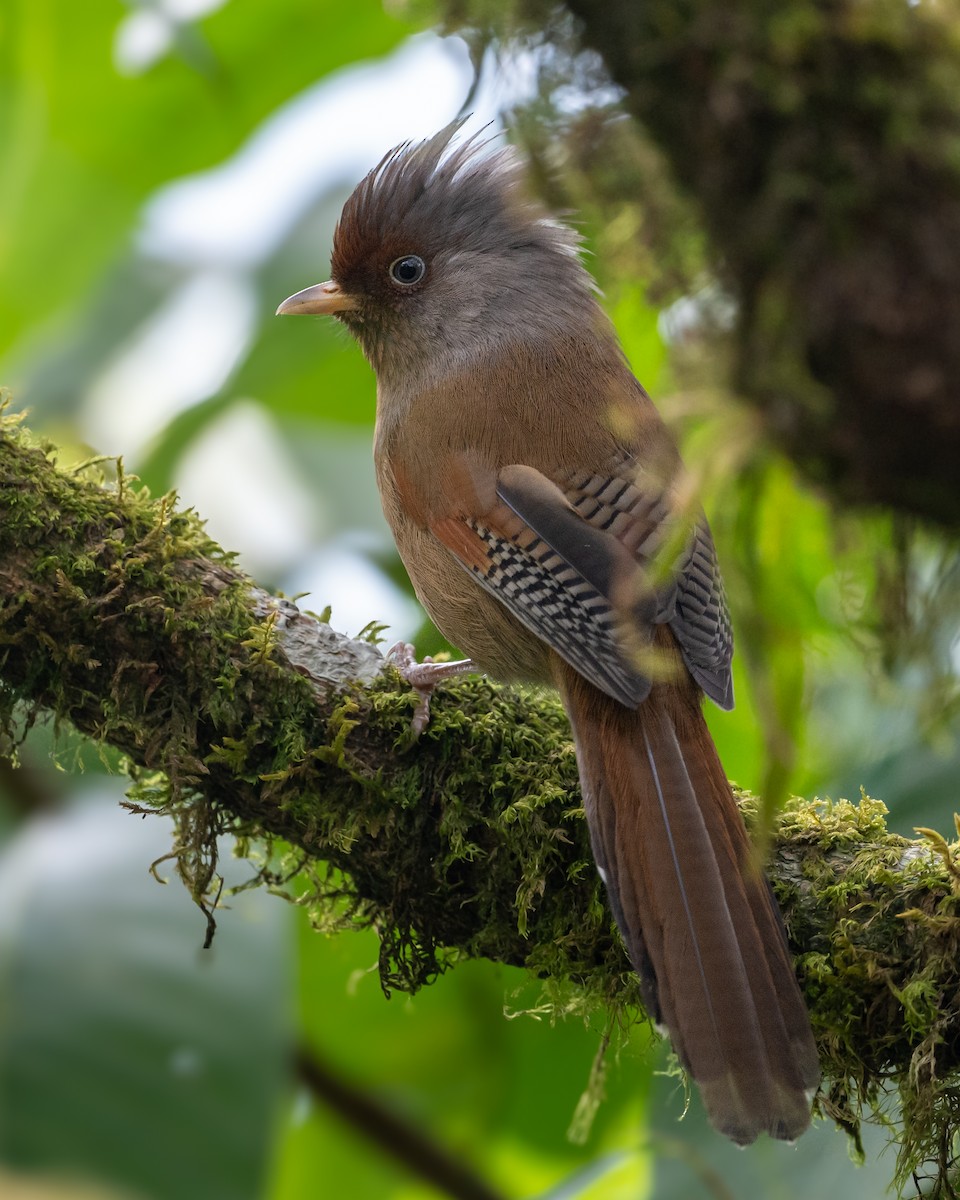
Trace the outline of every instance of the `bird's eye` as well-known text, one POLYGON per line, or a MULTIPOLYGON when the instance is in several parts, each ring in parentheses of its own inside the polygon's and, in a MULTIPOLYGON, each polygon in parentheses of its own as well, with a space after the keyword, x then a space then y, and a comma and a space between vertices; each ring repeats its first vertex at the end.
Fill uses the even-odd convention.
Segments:
POLYGON ((403 287, 410 287, 420 282, 424 277, 426 270, 426 265, 423 259, 416 255, 405 255, 393 261, 390 266, 389 273, 392 280, 403 287))

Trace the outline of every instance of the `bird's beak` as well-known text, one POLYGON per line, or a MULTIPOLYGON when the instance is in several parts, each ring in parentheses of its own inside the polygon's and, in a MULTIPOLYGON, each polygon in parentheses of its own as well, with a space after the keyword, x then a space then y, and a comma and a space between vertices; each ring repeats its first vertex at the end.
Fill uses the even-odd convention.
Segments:
POLYGON ((276 315, 287 315, 318 314, 331 315, 356 309, 357 305, 354 297, 342 291, 338 284, 332 280, 300 290, 286 299, 277 307, 276 315))

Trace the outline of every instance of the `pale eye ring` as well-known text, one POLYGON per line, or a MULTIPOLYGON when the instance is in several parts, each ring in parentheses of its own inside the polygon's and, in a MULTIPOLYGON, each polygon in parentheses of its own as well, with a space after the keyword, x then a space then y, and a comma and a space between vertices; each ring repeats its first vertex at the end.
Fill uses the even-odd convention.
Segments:
POLYGON ((389 272, 392 281, 402 287, 408 288, 420 283, 426 272, 426 265, 423 259, 417 255, 404 255, 391 262, 389 272))

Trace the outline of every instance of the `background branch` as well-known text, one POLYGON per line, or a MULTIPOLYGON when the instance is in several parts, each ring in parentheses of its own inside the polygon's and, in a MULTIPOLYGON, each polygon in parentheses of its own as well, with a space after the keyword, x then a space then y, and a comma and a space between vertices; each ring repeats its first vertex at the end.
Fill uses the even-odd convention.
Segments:
POLYGON ((297 1075, 316 1100, 328 1106, 335 1115, 381 1151, 392 1157, 414 1175, 454 1200, 505 1200, 499 1193, 415 1125, 346 1079, 318 1055, 314 1048, 299 1047, 295 1061, 297 1075))

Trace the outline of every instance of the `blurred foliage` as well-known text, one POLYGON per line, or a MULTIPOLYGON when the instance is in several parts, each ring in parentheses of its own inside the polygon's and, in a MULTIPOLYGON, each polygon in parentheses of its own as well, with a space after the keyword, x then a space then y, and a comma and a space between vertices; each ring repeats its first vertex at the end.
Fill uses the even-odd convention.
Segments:
MULTIPOLYGON (((960 114, 956 102, 960 80, 959 8, 953 1, 843 0, 827 5, 808 0, 730 5, 723 0, 696 0, 680 6, 619 0, 437 0, 452 28, 470 27, 478 59, 485 45, 507 44, 514 54, 518 38, 539 49, 561 113, 571 112, 569 80, 598 80, 642 126, 709 232, 716 265, 739 305, 734 353, 736 386, 809 479, 846 503, 888 505, 958 531, 955 461, 960 457, 955 411, 960 260, 954 252, 960 230, 960 114)), ((657 257, 669 261, 668 247, 661 244, 657 257)))
MULTIPOLYGON (((255 222, 258 200, 292 184, 266 164, 217 192, 224 230, 208 220, 208 244, 157 234, 172 182, 211 182, 270 139, 279 144, 293 112, 352 63, 379 61, 367 84, 433 52, 462 74, 461 98, 484 110, 512 105, 511 130, 532 158, 536 183, 555 207, 574 211, 631 362, 678 432, 716 533, 739 640, 736 712, 710 719, 730 776, 774 801, 788 790, 854 795, 861 786, 889 803, 893 828, 950 827, 960 769, 956 734, 959 574, 954 548, 932 533, 877 515, 838 514, 797 480, 728 391, 733 313, 692 211, 678 195, 659 151, 624 117, 595 57, 571 57, 546 5, 542 32, 517 47, 494 42, 482 21, 464 31, 482 82, 475 94, 463 43, 406 42, 436 19, 432 4, 338 5, 329 0, 144 1, 5 0, 0 16, 0 378, 78 461, 97 451, 120 453, 155 492, 178 486, 265 584, 314 592, 317 610, 335 596, 334 623, 352 633, 390 607, 397 634, 415 634, 422 654, 444 645, 417 613, 379 512, 369 460, 373 379, 355 347, 325 323, 271 321, 281 297, 322 277, 337 209, 366 163, 333 156, 334 130, 316 123, 297 148, 304 164, 331 162, 326 174, 303 172, 288 206, 265 233, 255 222), (227 348, 209 373, 220 320, 227 348), (187 320, 172 320, 189 295, 200 296, 187 320)), ((37 730, 23 751, 30 776, 0 778, 0 1158, 24 1185, 148 1197, 425 1197, 438 1194, 297 1088, 289 1063, 293 1042, 312 1046, 352 1081, 404 1114, 508 1196, 634 1197, 656 1195, 818 1197, 827 1187, 874 1198, 893 1172, 867 1141, 868 1166, 856 1172, 831 1129, 808 1134, 795 1151, 767 1143, 735 1155, 705 1128, 694 1097, 690 1118, 677 1125, 684 1101, 642 1029, 607 1072, 607 1096, 585 1146, 565 1138, 604 1031, 501 1016, 525 1008, 523 977, 481 963, 465 963, 413 999, 383 1000, 375 980, 375 938, 324 939, 310 930, 301 912, 265 898, 223 914, 212 966, 201 961, 202 924, 146 874, 165 839, 100 805, 113 788, 98 757, 61 730, 51 765, 52 730, 37 730)), ((454 115, 426 76, 416 116, 438 127, 454 115)), ((370 146, 354 92, 328 117, 370 146)))
POLYGON ((103 1177, 137 1195, 202 1195, 230 1200, 261 1196, 284 1077, 290 985, 289 924, 265 896, 249 894, 237 908, 232 932, 201 965, 196 913, 182 889, 144 888, 144 864, 166 852, 170 834, 157 823, 120 821, 105 801, 117 801, 123 790, 115 779, 84 786, 72 805, 32 822, 6 849, 0 886, 0 993, 3 999, 0 1033, 0 1153, 11 1166, 103 1177))

